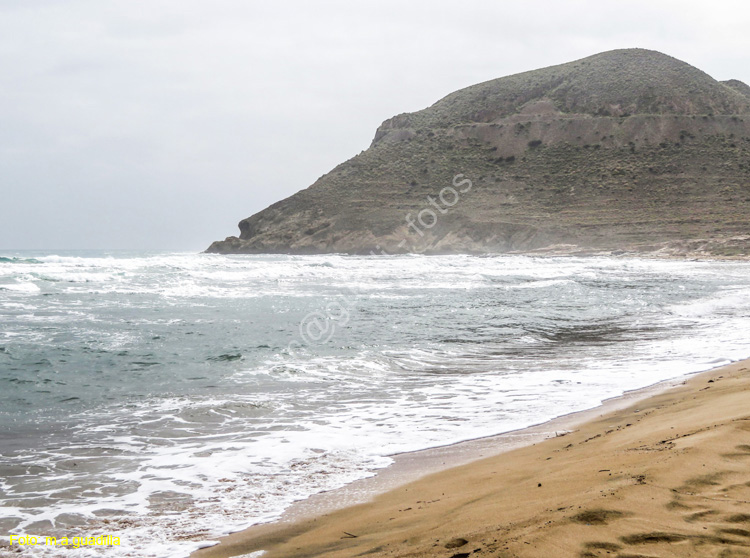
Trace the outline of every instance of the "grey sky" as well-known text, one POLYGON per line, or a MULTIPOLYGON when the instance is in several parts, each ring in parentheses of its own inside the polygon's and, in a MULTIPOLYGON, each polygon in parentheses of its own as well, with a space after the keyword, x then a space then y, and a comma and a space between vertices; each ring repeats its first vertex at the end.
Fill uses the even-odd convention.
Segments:
POLYGON ((402 1, 105 0, 0 0, 0 249, 138 248, 202 250, 212 241, 237 233, 236 222, 307 186, 337 164, 367 148, 379 123, 395 114, 422 109, 456 89, 493 78, 572 60, 614 48, 639 47, 659 50, 697 66, 719 80, 735 78, 749 83, 750 5, 741 1, 558 1, 514 2, 474 0, 449 1, 402 1))

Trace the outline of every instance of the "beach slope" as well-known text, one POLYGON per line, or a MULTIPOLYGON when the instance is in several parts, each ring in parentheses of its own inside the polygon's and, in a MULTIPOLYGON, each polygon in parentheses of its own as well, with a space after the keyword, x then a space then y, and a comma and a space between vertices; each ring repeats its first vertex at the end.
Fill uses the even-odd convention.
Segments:
POLYGON ((376 497, 372 502, 294 524, 263 526, 230 536, 218 546, 195 553, 196 558, 233 556, 266 549, 264 558, 339 557, 394 557, 497 558, 550 556, 585 558, 708 557, 750 557, 750 362, 745 361, 692 377, 681 385, 623 409, 601 415, 570 433, 524 448, 437 473, 376 497))

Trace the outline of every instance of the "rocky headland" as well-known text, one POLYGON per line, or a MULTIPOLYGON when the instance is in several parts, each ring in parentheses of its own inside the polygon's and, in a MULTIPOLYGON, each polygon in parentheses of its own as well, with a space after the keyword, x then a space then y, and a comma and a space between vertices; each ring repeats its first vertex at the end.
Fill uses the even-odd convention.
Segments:
POLYGON ((719 82, 700 70, 667 55, 641 48, 606 52, 569 63, 492 80, 454 92, 424 110, 394 116, 379 127, 370 148, 333 169, 309 187, 238 223, 241 235, 212 243, 208 253, 497 253, 520 252, 565 253, 646 253, 716 257, 744 257, 750 255, 750 86, 736 80, 719 82))

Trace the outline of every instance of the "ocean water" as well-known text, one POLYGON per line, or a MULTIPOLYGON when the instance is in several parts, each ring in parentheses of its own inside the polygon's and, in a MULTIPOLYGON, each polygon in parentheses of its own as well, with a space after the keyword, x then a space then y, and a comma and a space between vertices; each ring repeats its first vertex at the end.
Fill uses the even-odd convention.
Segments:
MULTIPOLYGON (((602 258, 539 258, 523 256, 231 256, 173 253, 0 253, 0 542, 9 534, 52 536, 110 535, 121 537, 120 547, 80 547, 75 556, 182 557, 219 535, 277 517, 292 501, 366 477, 389 464, 391 455, 507 431, 594 406, 622 392, 750 356, 750 263, 700 262, 602 258)), ((30 556, 68 556, 69 550, 40 544, 24 551, 30 556)))

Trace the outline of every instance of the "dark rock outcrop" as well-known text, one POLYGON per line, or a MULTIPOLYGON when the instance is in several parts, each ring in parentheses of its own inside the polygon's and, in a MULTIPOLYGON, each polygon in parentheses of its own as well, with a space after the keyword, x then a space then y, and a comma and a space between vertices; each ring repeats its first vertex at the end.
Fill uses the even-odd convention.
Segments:
POLYGON ((226 253, 403 253, 498 253, 514 251, 657 251, 725 256, 750 254, 750 87, 736 80, 719 82, 692 66, 655 51, 632 49, 607 52, 570 63, 489 81, 453 93, 424 110, 391 118, 380 126, 369 149, 333 169, 310 187, 240 222, 240 236, 213 243, 207 251, 226 253))

